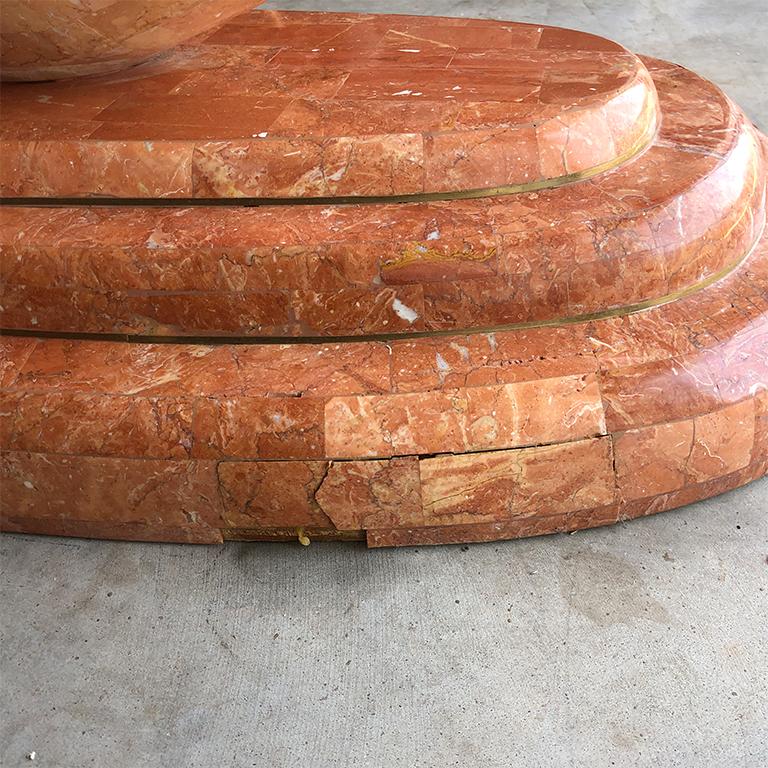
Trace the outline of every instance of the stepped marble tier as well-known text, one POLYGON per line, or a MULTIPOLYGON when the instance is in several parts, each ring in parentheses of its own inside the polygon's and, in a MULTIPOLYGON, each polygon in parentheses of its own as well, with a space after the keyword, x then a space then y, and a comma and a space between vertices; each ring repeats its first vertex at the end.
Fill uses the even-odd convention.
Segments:
POLYGON ((3 212, 2 269, 7 281, 1 297, 6 326, 50 331, 212 336, 337 336, 482 328, 507 324, 548 321, 655 301, 697 287, 735 265, 752 246, 763 223, 763 172, 753 128, 714 86, 679 68, 650 60, 649 67, 664 116, 663 126, 640 157, 586 182, 530 192, 474 199, 356 205, 175 208, 142 207, 16 208, 3 212))
POLYGON ((571 31, 500 22, 256 11, 127 73, 77 81, 3 86, 0 234, 2 335, 1 344, 2 527, 6 530, 131 539, 214 542, 226 539, 364 538, 372 546, 491 540, 592 527, 669 509, 744 484, 768 471, 768 238, 764 233, 767 143, 738 108, 712 84, 673 64, 637 57, 607 40, 571 31))
POLYGON ((639 59, 616 44, 591 35, 548 27, 457 19, 326 14, 292 14, 256 11, 145 65, 106 78, 6 86, 0 188, 3 195, 62 197, 90 195, 147 198, 194 198, 392 196, 550 183, 594 174, 640 152, 652 138, 657 114, 653 84, 639 59))

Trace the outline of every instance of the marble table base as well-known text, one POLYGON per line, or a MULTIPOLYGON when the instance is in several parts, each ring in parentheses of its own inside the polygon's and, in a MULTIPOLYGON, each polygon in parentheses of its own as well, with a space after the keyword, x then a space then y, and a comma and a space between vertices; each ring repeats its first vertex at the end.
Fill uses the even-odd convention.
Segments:
POLYGON ((0 256, 4 276, 0 349, 1 525, 7 531, 154 541, 361 539, 373 547, 485 541, 583 529, 661 512, 738 487, 768 472, 768 236, 764 233, 767 141, 714 85, 675 65, 634 56, 612 43, 579 33, 498 22, 256 12, 116 83, 110 78, 46 85, 52 99, 41 102, 38 84, 3 87, 12 118, 4 124, 0 256), (261 138, 232 116, 215 131, 193 107, 214 82, 240 83, 237 98, 270 121, 261 138), (517 75, 490 88, 502 59, 519 61, 517 75), (172 105, 145 124, 140 116, 148 101, 172 105), (65 96, 84 108, 75 120, 60 107, 65 96), (343 174, 333 177, 339 145, 345 146, 343 174))

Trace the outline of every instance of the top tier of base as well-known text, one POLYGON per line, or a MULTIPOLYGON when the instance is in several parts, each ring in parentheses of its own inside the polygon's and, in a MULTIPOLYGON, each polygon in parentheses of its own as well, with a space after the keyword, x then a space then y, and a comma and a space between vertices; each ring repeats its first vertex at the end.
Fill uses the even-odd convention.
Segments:
POLYGON ((658 107, 654 85, 640 60, 619 45, 594 35, 556 28, 483 20, 255 11, 134 69, 107 76, 57 82, 4 84, 0 192, 4 197, 229 198, 320 198, 487 194, 502 188, 537 189, 584 178, 621 164, 647 147, 657 126, 658 107))

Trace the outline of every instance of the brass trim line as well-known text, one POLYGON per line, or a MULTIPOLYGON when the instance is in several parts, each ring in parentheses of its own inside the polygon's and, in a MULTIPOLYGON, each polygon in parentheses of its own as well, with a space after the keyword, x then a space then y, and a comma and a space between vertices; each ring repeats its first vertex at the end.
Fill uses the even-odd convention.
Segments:
POLYGON ((625 152, 610 160, 587 169, 558 177, 519 184, 465 190, 406 194, 386 196, 330 196, 298 198, 292 197, 170 198, 64 197, 0 197, 0 207, 166 207, 175 208, 198 207, 237 207, 370 205, 394 203, 419 203, 493 198, 557 188, 589 179, 606 172, 613 170, 634 159, 648 149, 656 136, 658 121, 655 112, 649 121, 644 134, 625 152))
POLYGON ((69 340, 115 342, 139 344, 180 344, 205 346, 248 345, 254 346, 265 345, 327 345, 378 342, 405 341, 428 338, 441 338, 488 334, 577 324, 627 316, 668 304, 704 290, 731 274, 751 256, 761 241, 762 233, 747 251, 735 261, 699 282, 660 297, 603 311, 556 318, 490 326, 381 334, 325 336, 292 336, 270 337, 246 336, 159 336, 132 334, 80 332, 37 331, 29 329, 0 329, 0 336, 69 340))

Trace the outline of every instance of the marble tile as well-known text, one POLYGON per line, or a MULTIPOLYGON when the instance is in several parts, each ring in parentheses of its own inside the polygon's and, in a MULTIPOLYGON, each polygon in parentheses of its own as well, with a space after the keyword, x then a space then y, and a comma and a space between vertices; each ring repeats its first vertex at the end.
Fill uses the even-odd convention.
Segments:
POLYGON ((126 524, 140 524, 147 527, 174 528, 189 526, 197 528, 220 529, 222 525, 222 513, 214 462, 167 461, 114 458, 99 456, 68 456, 10 451, 0 456, 0 474, 3 490, 0 500, 3 518, 126 524))
POLYGON ((196 398, 194 409, 194 417, 191 427, 193 438, 192 455, 202 458, 233 459, 270 459, 321 458, 325 456, 323 411, 325 402, 321 397, 230 397, 226 398, 196 398))
POLYGON ((655 425, 618 434, 615 439, 616 472, 618 485, 623 498, 630 499, 650 497, 682 488, 688 481, 687 465, 691 454, 694 434, 694 419, 655 425))
POLYGON ((315 495, 322 482, 327 464, 321 461, 295 462, 258 462, 223 462, 218 465, 218 477, 222 498, 224 523, 226 527, 243 529, 252 527, 317 526, 332 528, 332 524, 315 499, 315 495))
POLYGON ((326 476, 314 497, 338 530, 358 530, 372 528, 424 524, 425 514, 421 497, 420 460, 416 457, 405 457, 379 461, 352 461, 330 462, 326 476))
POLYGON ((0 530, 11 533, 19 533, 99 539, 145 542, 166 542, 190 544, 223 544, 223 537, 220 529, 193 525, 174 527, 142 523, 123 523, 107 521, 84 521, 68 519, 22 517, 18 519, 11 517, 0 517, 0 530))
POLYGON ((325 409, 326 452, 333 458, 378 457, 408 454, 427 454, 441 451, 460 452, 486 450, 556 442, 567 439, 605 434, 605 423, 597 376, 585 375, 490 386, 399 394, 330 398, 325 409))
POLYGON ((611 442, 606 437, 567 444, 423 459, 420 463, 422 494, 425 520, 446 525, 488 522, 520 517, 548 517, 611 503, 616 498, 613 479, 611 442))
POLYGON ((0 393, 0 446, 4 449, 37 453, 57 453, 73 455, 176 459, 189 459, 193 446, 192 401, 174 397, 110 396, 54 391, 39 394, 17 391, 0 393))

